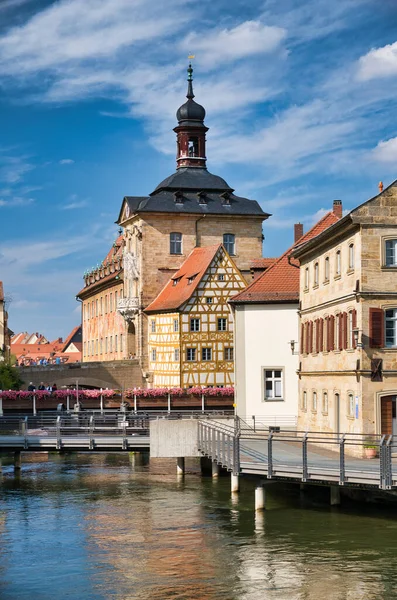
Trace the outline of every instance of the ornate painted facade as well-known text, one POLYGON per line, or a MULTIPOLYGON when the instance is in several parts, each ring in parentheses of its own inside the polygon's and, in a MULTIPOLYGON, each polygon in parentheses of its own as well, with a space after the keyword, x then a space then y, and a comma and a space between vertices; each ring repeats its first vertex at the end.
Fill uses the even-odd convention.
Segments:
POLYGON ((149 318, 149 332, 148 337, 150 374, 152 386, 230 386, 234 384, 234 359, 233 320, 228 300, 246 287, 246 281, 222 245, 193 249, 185 262, 145 311, 149 318))

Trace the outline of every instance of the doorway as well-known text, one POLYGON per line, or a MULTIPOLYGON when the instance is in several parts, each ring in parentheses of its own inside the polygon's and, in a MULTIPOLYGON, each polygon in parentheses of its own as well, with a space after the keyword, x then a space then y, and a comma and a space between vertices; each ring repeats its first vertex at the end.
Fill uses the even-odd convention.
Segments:
POLYGON ((136 356, 136 332, 135 325, 133 322, 129 322, 128 326, 127 335, 127 358, 135 358, 136 356))
POLYGON ((397 395, 389 395, 381 398, 381 435, 397 435, 397 395))

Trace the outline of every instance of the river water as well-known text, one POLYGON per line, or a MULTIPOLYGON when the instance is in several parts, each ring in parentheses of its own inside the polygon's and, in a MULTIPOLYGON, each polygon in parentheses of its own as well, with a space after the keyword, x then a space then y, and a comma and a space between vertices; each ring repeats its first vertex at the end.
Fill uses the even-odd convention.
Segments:
POLYGON ((127 600, 131 599, 148 600, 373 600, 397 598, 397 519, 392 510, 376 506, 331 508, 320 501, 306 500, 296 492, 275 485, 268 494, 268 509, 260 519, 255 520, 253 508, 254 495, 252 482, 244 481, 237 499, 231 499, 229 477, 221 477, 215 484, 209 477, 201 478, 193 461, 184 481, 177 481, 174 461, 153 460, 142 465, 142 455, 38 455, 24 459, 22 475, 15 477, 11 466, 4 461, 0 500, 0 600, 127 600))

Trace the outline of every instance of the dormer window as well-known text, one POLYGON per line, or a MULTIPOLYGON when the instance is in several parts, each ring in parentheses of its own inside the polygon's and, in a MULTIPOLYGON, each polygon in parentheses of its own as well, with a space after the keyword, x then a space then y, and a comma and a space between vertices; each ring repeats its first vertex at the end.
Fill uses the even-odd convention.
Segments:
POLYGON ((225 192, 221 194, 222 201, 224 205, 230 205, 230 194, 229 192, 225 192))
POLYGON ((178 191, 174 192, 174 200, 175 204, 183 204, 183 195, 181 191, 180 190, 176 190, 178 191))
POLYGON ((173 280, 173 286, 176 286, 179 282, 181 279, 181 277, 179 277, 174 279, 173 280))
POLYGON ((207 192, 201 191, 197 193, 198 199, 199 204, 207 204, 207 198, 206 193, 207 192))
POLYGON ((192 284, 192 283, 196 277, 196 273, 195 275, 189 277, 188 280, 188 285, 192 284))

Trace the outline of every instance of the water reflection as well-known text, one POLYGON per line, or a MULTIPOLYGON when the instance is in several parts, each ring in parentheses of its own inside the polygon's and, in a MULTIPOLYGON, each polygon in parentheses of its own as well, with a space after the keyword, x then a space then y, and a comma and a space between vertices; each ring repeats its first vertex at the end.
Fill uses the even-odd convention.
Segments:
POLYGON ((221 477, 216 485, 208 478, 200 479, 196 463, 187 464, 187 475, 181 480, 177 479, 175 461, 147 460, 146 456, 110 455, 51 455, 45 461, 24 463, 21 478, 14 478, 11 464, 4 460, 0 515, 0 596, 2 600, 46 599, 113 600, 164 600, 168 598, 180 600, 319 600, 373 600, 397 598, 397 575, 394 563, 397 546, 397 522, 392 514, 383 515, 383 509, 367 510, 367 514, 323 507, 300 508, 299 491, 291 496, 284 491, 270 488, 267 494, 268 510, 254 515, 254 486, 246 481, 240 494, 230 497, 230 479, 221 477))

